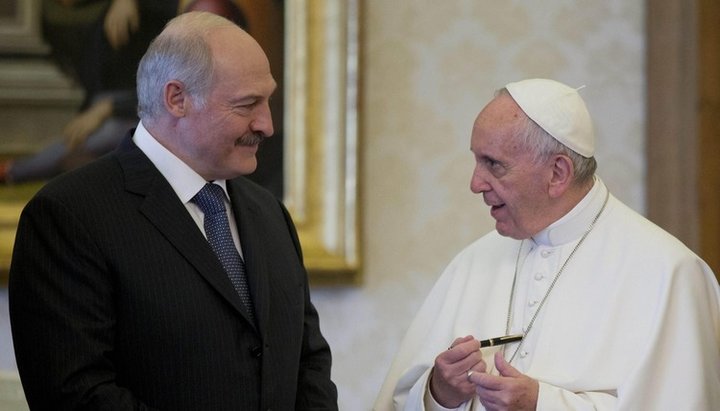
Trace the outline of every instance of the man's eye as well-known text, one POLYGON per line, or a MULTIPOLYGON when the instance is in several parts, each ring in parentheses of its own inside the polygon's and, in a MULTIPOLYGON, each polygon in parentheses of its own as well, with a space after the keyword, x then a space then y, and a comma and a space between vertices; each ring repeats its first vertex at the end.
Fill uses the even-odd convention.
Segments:
POLYGON ((486 169, 496 177, 500 177, 506 174, 507 170, 505 164, 499 161, 492 159, 485 159, 485 165, 486 169))
POLYGON ((253 100, 247 100, 239 101, 235 102, 234 107, 236 109, 246 110, 250 110, 252 109, 259 104, 259 100, 255 99, 253 100))
POLYGON ((497 161, 492 159, 486 159, 485 161, 487 166, 490 168, 498 168, 500 165, 501 164, 497 161))

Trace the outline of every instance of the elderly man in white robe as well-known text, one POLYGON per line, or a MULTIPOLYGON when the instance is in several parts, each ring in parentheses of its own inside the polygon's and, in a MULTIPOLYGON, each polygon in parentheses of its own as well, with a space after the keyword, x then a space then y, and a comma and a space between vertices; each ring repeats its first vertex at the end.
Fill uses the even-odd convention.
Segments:
POLYGON ((496 229, 468 246, 446 268, 410 326, 376 402, 375 410, 720 410, 720 293, 717 280, 708 265, 679 241, 617 200, 595 173, 594 138, 591 118, 577 90, 552 80, 533 79, 507 84, 479 114, 473 126, 470 146, 476 162, 471 181, 471 191, 482 195, 496 223, 496 229))

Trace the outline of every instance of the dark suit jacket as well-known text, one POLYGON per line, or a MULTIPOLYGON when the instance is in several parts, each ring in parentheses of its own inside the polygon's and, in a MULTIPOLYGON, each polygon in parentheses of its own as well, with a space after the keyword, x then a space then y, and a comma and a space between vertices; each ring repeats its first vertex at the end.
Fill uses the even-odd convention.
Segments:
POLYGON ((337 391, 330 379, 331 357, 329 347, 320 332, 317 313, 310 300, 306 273, 295 228, 285 208, 267 191, 242 177, 227 183, 238 225, 258 325, 249 322, 244 308, 210 246, 172 188, 128 136, 117 151, 93 163, 50 182, 26 206, 20 220, 11 266, 9 295, 11 322, 17 362, 26 397, 32 409, 77 409, 246 410, 337 409, 337 391))

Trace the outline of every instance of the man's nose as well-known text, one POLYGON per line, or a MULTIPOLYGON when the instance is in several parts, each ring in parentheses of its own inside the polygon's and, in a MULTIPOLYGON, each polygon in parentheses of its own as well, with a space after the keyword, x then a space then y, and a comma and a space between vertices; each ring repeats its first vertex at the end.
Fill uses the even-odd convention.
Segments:
POLYGON ((272 119, 272 115, 269 106, 270 105, 266 103, 259 107, 254 118, 250 123, 250 127, 253 132, 261 132, 265 137, 269 137, 273 135, 274 131, 272 119))
POLYGON ((487 181, 484 175, 484 172, 478 164, 473 171, 470 183, 470 188, 473 193, 479 194, 490 190, 490 186, 487 181))

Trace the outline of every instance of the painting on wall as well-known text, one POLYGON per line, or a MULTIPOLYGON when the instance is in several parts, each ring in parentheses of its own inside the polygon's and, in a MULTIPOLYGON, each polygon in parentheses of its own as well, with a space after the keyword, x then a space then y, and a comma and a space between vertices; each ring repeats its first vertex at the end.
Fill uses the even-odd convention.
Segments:
MULTIPOLYGON (((252 1, 234 0, 247 16, 248 29, 266 51, 274 71, 281 98, 275 98, 272 107, 276 134, 259 153, 260 167, 254 178, 284 200, 295 221, 303 248, 306 266, 313 284, 360 282, 359 229, 357 202, 358 182, 357 124, 358 10, 357 0, 318 2, 307 0, 284 2, 277 0, 252 1)), ((17 220, 24 203, 42 184, 42 182, 0 187, 0 280, 6 282, 17 220)), ((10 0, 0 0, 0 20, 10 15, 17 20, 31 11, 38 20, 38 1, 21 2, 10 0)), ((59 105, 76 105, 79 98, 66 83, 52 89, 63 90, 67 101, 57 98, 59 105)), ((13 145, 2 141, 0 158, 18 151, 9 149, 13 145)), ((11 105, 13 96, 3 96, 3 86, 0 82, 0 99, 11 105)), ((52 95, 46 83, 43 95, 52 95)), ((17 23, 28 27, 37 23, 17 23)), ((5 60, 0 56, 0 71, 5 60)), ((59 116, 49 112, 44 117, 59 116)), ((9 54, 0 50, 2 57, 9 54)), ((30 83, 43 82, 33 79, 30 83)))

